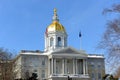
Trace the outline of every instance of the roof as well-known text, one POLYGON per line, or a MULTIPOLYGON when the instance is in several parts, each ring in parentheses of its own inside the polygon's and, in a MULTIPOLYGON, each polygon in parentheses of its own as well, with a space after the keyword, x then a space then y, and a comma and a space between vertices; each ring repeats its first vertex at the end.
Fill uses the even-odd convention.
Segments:
POLYGON ((88 58, 104 58, 104 55, 102 54, 88 54, 88 58))
POLYGON ((77 57, 75 58, 80 57, 88 58, 86 57, 88 56, 85 51, 81 50, 77 50, 71 47, 65 47, 67 48, 59 49, 50 53, 49 54, 49 55, 56 56, 61 57, 59 56, 64 57, 69 57, 67 56, 72 57, 77 57))

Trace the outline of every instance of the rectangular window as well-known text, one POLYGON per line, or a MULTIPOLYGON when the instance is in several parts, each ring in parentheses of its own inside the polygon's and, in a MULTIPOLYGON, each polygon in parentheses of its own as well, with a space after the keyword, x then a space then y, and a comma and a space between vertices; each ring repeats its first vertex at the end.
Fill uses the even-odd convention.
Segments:
POLYGON ((42 59, 42 66, 46 65, 45 64, 45 59, 42 59))
POLYGON ((58 66, 56 66, 56 74, 58 74, 58 66))
POLYGON ((93 72, 91 75, 92 80, 95 80, 95 74, 93 72))
POLYGON ((41 77, 44 78, 45 78, 45 70, 42 70, 42 72, 41 77))
POLYGON ((96 66, 92 64, 91 67, 92 68, 94 69, 95 67, 96 66))
POLYGON ((94 78, 94 73, 92 73, 92 78, 94 78))
POLYGON ((101 80, 101 73, 98 73, 98 79, 101 80))
POLYGON ((98 69, 101 68, 101 65, 98 65, 98 69))

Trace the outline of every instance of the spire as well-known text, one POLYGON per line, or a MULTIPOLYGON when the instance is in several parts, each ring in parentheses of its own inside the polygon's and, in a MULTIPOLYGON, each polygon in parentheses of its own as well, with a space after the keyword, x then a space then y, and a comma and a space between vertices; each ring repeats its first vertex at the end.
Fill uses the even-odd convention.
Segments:
POLYGON ((58 9, 54 8, 54 12, 53 21, 59 21, 57 14, 57 10, 58 9))

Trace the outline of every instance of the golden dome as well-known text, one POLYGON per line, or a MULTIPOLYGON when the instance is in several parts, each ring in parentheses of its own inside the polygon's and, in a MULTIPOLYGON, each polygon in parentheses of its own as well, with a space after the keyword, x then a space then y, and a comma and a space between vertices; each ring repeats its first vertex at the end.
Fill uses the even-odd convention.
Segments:
POLYGON ((55 8, 54 11, 53 22, 48 26, 46 31, 49 32, 54 32, 58 31, 65 32, 65 30, 62 24, 59 23, 59 20, 57 14, 57 10, 55 8))
POLYGON ((65 30, 63 26, 64 25, 62 25, 57 21, 53 21, 52 24, 49 25, 47 29, 48 32, 52 32, 59 31, 65 32, 65 30))

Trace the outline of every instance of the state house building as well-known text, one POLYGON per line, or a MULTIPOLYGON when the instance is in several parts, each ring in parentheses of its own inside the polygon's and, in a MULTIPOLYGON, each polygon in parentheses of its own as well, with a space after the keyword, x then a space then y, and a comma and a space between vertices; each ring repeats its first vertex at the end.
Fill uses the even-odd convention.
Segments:
POLYGON ((67 34, 65 29, 63 25, 61 24, 60 23, 57 14, 56 9, 54 9, 53 21, 52 22, 46 29, 45 34, 45 47, 44 51, 35 50, 37 51, 21 50, 21 51, 14 61, 15 62, 14 69, 15 79, 21 79, 19 78, 26 79, 33 74, 31 73, 35 73, 38 75, 37 79, 40 80, 68 80, 69 77, 72 80, 102 80, 102 78, 105 73, 104 57, 103 55, 93 54, 88 54, 83 50, 77 50, 72 47, 68 47, 67 44, 67 38, 68 34, 67 34))

